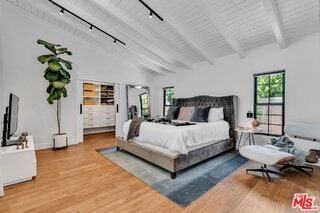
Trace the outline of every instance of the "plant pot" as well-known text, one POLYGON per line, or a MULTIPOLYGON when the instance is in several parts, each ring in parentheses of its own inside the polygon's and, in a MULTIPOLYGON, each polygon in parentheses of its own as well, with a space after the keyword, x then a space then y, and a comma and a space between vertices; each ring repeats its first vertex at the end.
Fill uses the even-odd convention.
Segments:
POLYGON ((53 137, 53 150, 57 150, 64 149, 68 147, 68 138, 66 133, 62 133, 60 134, 54 134, 53 137))

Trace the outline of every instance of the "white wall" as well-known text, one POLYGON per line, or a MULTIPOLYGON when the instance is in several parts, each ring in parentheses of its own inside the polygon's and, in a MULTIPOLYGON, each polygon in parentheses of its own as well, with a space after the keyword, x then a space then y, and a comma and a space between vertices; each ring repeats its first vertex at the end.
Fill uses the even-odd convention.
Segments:
MULTIPOLYGON (((2 135, 2 128, 3 110, 2 103, 3 79, 2 72, 3 74, 2 59, 2 31, 1 26, 3 26, 3 19, 0 19, 0 129, 1 133, 0 139, 2 135)), ((2 169, 2 163, 1 154, 0 156, 0 197, 4 195, 2 177, 3 172, 2 169)), ((3 5, 2 1, 1 0, 0 5, 0 14, 4 13, 3 12, 2 4, 3 5)), ((1 145, 0 147, 0 152, 1 150, 1 145)))
POLYGON ((253 74, 256 73, 284 69, 286 70, 286 105, 285 114, 286 121, 299 121, 320 122, 320 116, 319 110, 320 102, 319 94, 320 64, 320 55, 319 32, 291 42, 287 48, 280 50, 277 44, 272 44, 255 49, 248 52, 246 57, 241 59, 236 55, 231 55, 217 59, 215 65, 210 65, 206 63, 195 64, 192 70, 183 69, 177 70, 177 74, 171 74, 157 77, 158 91, 157 107, 155 114, 162 114, 162 87, 171 86, 175 86, 175 97, 189 97, 199 95, 213 95, 217 96, 230 95, 235 95, 239 96, 239 106, 240 124, 244 124, 246 120, 246 112, 253 109, 253 74))
MULTIPOLYGON (((6 20, 6 25, 2 26, 3 30, 3 65, 3 75, 4 83, 2 93, 3 105, 6 105, 9 93, 13 93, 20 97, 19 120, 19 127, 18 132, 25 130, 34 136, 34 140, 37 148, 46 148, 51 147, 51 135, 57 132, 55 112, 55 105, 49 105, 46 100, 47 96, 45 91, 48 83, 43 77, 43 72, 46 66, 41 64, 37 61, 37 56, 48 53, 43 47, 36 44, 38 38, 57 43, 69 48, 74 54, 70 57, 64 57, 73 62, 72 81, 67 87, 68 91, 68 97, 62 101, 62 130, 68 133, 69 137, 71 143, 75 143, 76 133, 76 110, 78 107, 76 104, 76 78, 87 80, 93 80, 113 83, 121 83, 121 104, 120 109, 122 114, 126 112, 125 83, 148 85, 154 75, 141 70, 135 66, 124 63, 102 51, 96 49, 65 32, 17 9, 4 2, 4 11, 0 14, 2 19, 6 20)), ((126 119, 126 114, 121 116, 121 123, 126 119)))

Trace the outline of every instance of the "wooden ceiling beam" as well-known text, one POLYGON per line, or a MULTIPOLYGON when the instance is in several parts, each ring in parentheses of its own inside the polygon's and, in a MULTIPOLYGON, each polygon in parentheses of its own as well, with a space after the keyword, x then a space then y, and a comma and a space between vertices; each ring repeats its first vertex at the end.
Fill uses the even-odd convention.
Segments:
MULTIPOLYGON (((78 31, 92 38, 93 39, 98 41, 105 45, 105 46, 114 47, 114 44, 105 40, 103 34, 99 35, 95 33, 90 32, 86 29, 83 29, 83 25, 79 23, 72 19, 70 19, 60 15, 59 13, 52 8, 48 8, 48 5, 44 4, 42 4, 44 3, 39 1, 35 4, 31 4, 31 3, 35 3, 37 1, 31 0, 19 0, 26 3, 38 10, 58 20, 62 23, 64 23, 71 26, 78 31)), ((111 56, 115 57, 122 61, 126 63, 132 64, 140 66, 145 67, 146 70, 151 71, 158 74, 164 74, 165 72, 161 67, 154 64, 147 60, 142 56, 131 50, 126 46, 120 45, 116 47, 118 51, 125 53, 123 54, 128 54, 131 58, 125 60, 122 58, 110 53, 102 47, 100 45, 99 49, 100 49, 107 53, 111 56)))
POLYGON ((276 4, 274 0, 262 0, 266 11, 268 15, 269 20, 272 27, 277 41, 281 49, 286 47, 286 40, 283 31, 278 11, 276 4))
POLYGON ((156 48, 163 50, 173 58, 179 62, 179 63, 188 68, 191 69, 192 65, 185 57, 174 48, 170 46, 165 42, 160 39, 156 38, 157 36, 151 32, 144 26, 127 15, 113 5, 108 1, 102 0, 93 0, 92 2, 100 7, 110 15, 119 20, 129 28, 144 37, 151 42, 154 46, 156 48))
POLYGON ((56 0, 54 1, 63 7, 66 8, 84 19, 98 27, 102 29, 105 29, 109 33, 114 36, 127 43, 126 47, 127 46, 134 50, 134 51, 138 53, 152 64, 155 64, 169 71, 174 71, 175 67, 165 60, 144 46, 139 44, 126 35, 124 35, 107 25, 105 23, 86 11, 74 4, 64 0, 56 0))

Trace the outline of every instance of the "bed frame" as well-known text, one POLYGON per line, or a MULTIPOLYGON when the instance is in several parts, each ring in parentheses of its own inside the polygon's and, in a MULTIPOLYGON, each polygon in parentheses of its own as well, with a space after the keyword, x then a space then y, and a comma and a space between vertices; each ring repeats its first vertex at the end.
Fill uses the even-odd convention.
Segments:
POLYGON ((196 164, 235 147, 235 133, 234 129, 238 126, 238 96, 211 97, 213 96, 197 96, 195 97, 174 99, 173 104, 175 106, 203 106, 220 107, 224 107, 224 118, 230 125, 230 129, 229 133, 231 138, 224 140, 212 144, 189 152, 188 154, 184 155, 171 156, 166 154, 144 146, 140 145, 136 143, 125 140, 122 138, 117 138, 116 142, 117 150, 122 149, 141 158, 154 164, 170 172, 171 172, 171 178, 174 179, 177 172, 196 164))

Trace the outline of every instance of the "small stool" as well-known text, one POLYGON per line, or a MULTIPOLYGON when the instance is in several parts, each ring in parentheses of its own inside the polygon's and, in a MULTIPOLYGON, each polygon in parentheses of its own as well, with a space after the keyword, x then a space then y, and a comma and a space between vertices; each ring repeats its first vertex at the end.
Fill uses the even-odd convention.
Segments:
POLYGON ((279 151, 255 145, 248 145, 240 148, 240 154, 245 157, 249 159, 257 162, 263 164, 260 169, 246 169, 246 172, 252 171, 255 172, 262 172, 263 176, 265 174, 269 182, 271 181, 270 175, 268 174, 275 174, 279 175, 283 177, 286 177, 286 175, 277 171, 274 171, 267 168, 267 165, 285 164, 291 161, 295 160, 295 156, 289 153, 279 151))

